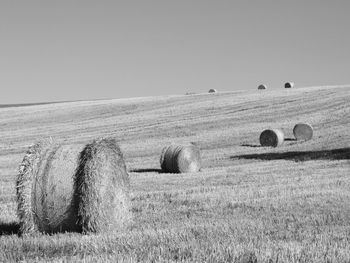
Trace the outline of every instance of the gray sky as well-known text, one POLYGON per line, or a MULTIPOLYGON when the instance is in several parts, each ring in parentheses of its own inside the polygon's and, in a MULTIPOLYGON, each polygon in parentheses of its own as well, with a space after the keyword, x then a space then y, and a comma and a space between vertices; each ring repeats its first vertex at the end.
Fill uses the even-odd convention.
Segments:
POLYGON ((207 92, 211 87, 224 91, 243 89, 256 89, 259 84, 264 83, 270 88, 281 88, 285 81, 293 81, 299 86, 350 84, 350 1, 295 0, 291 1, 275 0, 237 1, 211 0, 127 0, 123 1, 89 0, 16 0, 0 0, 0 104, 85 99, 117 98, 171 94, 183 94, 187 92, 207 92))

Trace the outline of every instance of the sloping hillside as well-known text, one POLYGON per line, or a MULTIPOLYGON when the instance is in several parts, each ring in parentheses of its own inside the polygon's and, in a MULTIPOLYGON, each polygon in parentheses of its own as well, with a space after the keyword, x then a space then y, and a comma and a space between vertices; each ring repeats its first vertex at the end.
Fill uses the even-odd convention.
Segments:
POLYGON ((107 136, 116 137, 123 151, 132 182, 132 209, 135 219, 131 230, 119 237, 117 242, 107 238, 99 237, 81 244, 78 236, 62 237, 59 242, 56 237, 44 237, 35 242, 29 238, 24 240, 4 235, 0 239, 0 249, 7 255, 0 254, 0 260, 11 256, 17 259, 41 257, 47 259, 83 257, 87 260, 108 259, 111 253, 113 259, 130 258, 143 261, 152 260, 217 261, 228 262, 247 249, 254 251, 260 261, 279 259, 289 261, 293 258, 318 259, 331 259, 338 263, 345 259, 350 260, 350 247, 347 241, 350 237, 350 86, 336 87, 317 87, 271 90, 259 90, 204 94, 97 101, 73 102, 5 108, 0 108, 0 227, 11 229, 16 223, 14 182, 17 168, 27 147, 42 137, 50 136, 66 143, 86 142, 96 137, 107 136), (195 142, 202 148, 203 170, 199 173, 178 175, 159 173, 159 157, 162 148, 170 142, 195 142), (277 148, 259 147, 259 135, 265 128, 283 128, 287 140, 283 146, 277 148), (314 138, 307 142, 298 142, 293 140, 292 128, 298 122, 308 122, 314 126, 314 138), (36 255, 23 248, 34 243, 39 247, 36 255), (50 241, 57 246, 56 252, 47 252, 50 241), (73 252, 65 248, 65 244, 73 244, 73 252), (88 247, 90 252, 85 253, 83 247, 88 247))

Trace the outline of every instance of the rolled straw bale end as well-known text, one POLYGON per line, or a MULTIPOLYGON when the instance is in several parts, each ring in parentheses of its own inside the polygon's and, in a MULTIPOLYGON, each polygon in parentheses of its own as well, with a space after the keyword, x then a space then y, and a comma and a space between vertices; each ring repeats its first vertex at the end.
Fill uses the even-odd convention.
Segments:
POLYGON ((217 93, 217 90, 215 89, 209 89, 208 93, 217 93))
POLYGON ((17 209, 17 215, 19 219, 19 234, 22 235, 32 234, 38 231, 38 229, 34 221, 33 209, 32 204, 33 186, 33 180, 35 180, 38 166, 42 160, 43 162, 43 156, 54 143, 52 139, 48 139, 39 142, 29 147, 19 167, 18 174, 16 180, 16 187, 17 209))
POLYGON ((163 147, 161 152, 160 159, 160 165, 162 170, 164 171, 168 170, 166 168, 166 161, 165 156, 168 149, 171 145, 169 145, 164 147, 163 147))
POLYGON ((299 123, 295 125, 293 129, 293 133, 296 139, 299 140, 304 141, 311 140, 313 136, 313 128, 310 124, 306 123, 299 123))
POLYGON ((199 171, 201 167, 201 163, 200 150, 198 146, 192 144, 188 145, 179 145, 171 144, 171 145, 164 147, 161 156, 160 161, 161 167, 164 172, 176 173, 180 173, 195 172, 199 171))
POLYGON ((294 86, 294 82, 286 82, 284 86, 286 88, 293 88, 294 86))
POLYGON ((75 181, 76 187, 76 193, 75 197, 78 205, 78 220, 82 227, 83 233, 90 232, 98 233, 115 232, 123 229, 130 223, 131 219, 129 193, 130 181, 122 153, 114 138, 106 138, 93 141, 92 143, 87 145, 81 153, 78 171, 75 181))
POLYGON ((171 144, 163 148, 161 155, 160 161, 161 167, 164 172, 176 173, 180 172, 178 170, 177 160, 178 154, 181 150, 182 149, 182 145, 171 144))
POLYGON ((284 135, 282 131, 278 129, 267 129, 262 132, 260 136, 260 144, 263 146, 277 147, 282 145, 284 141, 284 135))
POLYGON ((201 160, 200 151, 199 147, 196 146, 192 144, 188 146, 184 146, 178 156, 178 171, 181 173, 187 173, 198 172, 201 168, 201 160))

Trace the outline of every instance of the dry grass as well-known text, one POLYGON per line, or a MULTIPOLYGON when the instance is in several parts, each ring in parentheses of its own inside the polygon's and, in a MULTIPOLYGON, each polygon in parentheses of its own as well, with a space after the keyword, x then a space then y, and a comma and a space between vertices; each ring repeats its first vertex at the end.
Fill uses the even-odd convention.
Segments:
MULTIPOLYGON (((349 234, 350 230, 350 180, 349 176, 350 144, 349 122, 350 108, 350 87, 312 87, 258 91, 221 92, 213 96, 209 94, 91 102, 83 102, 0 109, 0 145, 2 150, 0 154, 0 261, 49 262, 81 261, 86 262, 235 262, 247 251, 253 252, 259 262, 350 262, 349 234), (39 136, 46 136, 50 134, 69 143, 85 143, 97 136, 114 136, 122 139, 120 143, 128 169, 142 172, 130 172, 131 206, 134 220, 130 228, 117 233, 93 235, 65 234, 45 235, 21 238, 12 234, 18 232, 14 183, 16 176, 16 169, 28 146, 39 136), (201 148, 202 171, 198 173, 182 174, 159 174, 159 152, 170 140, 176 143, 196 142, 201 148), (265 127, 292 127, 296 123, 310 121, 314 129, 313 139, 305 142, 286 140, 282 147, 272 148, 260 147, 259 134, 265 127)), ((284 130, 286 139, 293 139, 292 129, 284 130)))

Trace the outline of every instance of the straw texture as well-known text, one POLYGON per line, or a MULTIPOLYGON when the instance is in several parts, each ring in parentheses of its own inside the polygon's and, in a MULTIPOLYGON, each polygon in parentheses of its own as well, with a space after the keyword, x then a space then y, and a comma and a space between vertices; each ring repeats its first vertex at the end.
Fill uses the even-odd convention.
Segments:
POLYGON ((297 140, 306 141, 311 140, 313 136, 313 128, 310 124, 306 123, 299 123, 295 125, 293 129, 293 133, 295 137, 297 140))
POLYGON ((160 160, 161 167, 164 172, 177 173, 181 173, 196 172, 200 170, 201 166, 200 148, 192 144, 190 145, 177 145, 173 144, 163 148, 161 155, 160 160))
POLYGON ((284 141, 284 135, 282 131, 278 129, 267 129, 262 132, 259 139, 260 139, 260 144, 263 146, 277 147, 282 145, 284 141))
POLYGON ((61 145, 49 140, 40 142, 29 148, 20 166, 16 184, 17 190, 18 213, 20 224, 20 233, 27 234, 38 232, 52 233, 72 231, 77 232, 100 232, 119 229, 124 226, 131 219, 128 207, 128 195, 129 179, 120 149, 114 139, 101 139, 86 145, 61 145))
POLYGON ((86 146, 81 155, 79 168, 75 178, 75 202, 78 207, 78 223, 82 228, 82 232, 109 232, 121 229, 127 225, 131 219, 131 214, 129 208, 129 189, 130 185, 129 176, 127 172, 123 157, 119 147, 114 139, 97 140, 86 146))

